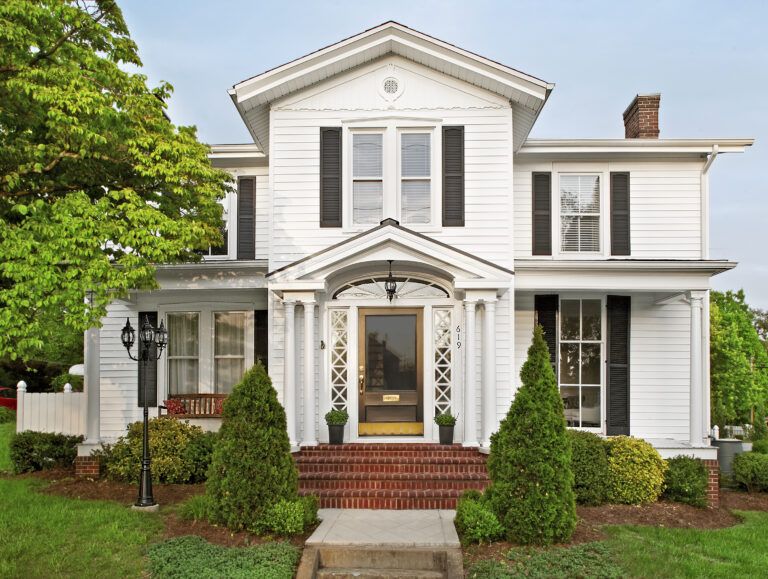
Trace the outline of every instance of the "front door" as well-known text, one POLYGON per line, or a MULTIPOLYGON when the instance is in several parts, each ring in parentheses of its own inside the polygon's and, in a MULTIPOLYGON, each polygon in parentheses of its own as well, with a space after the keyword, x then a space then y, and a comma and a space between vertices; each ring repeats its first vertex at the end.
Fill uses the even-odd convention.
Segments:
POLYGON ((423 435, 423 338, 422 309, 388 308, 364 308, 359 310, 358 379, 359 411, 359 425, 358 432, 360 436, 405 435, 423 435))

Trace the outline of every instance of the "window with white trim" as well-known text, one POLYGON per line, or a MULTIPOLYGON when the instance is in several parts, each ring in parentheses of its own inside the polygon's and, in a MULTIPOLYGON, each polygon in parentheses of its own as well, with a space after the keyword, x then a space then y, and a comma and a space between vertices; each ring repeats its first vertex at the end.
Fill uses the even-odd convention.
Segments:
POLYGON ((561 243, 560 250, 564 253, 589 252, 600 252, 600 176, 596 174, 559 174, 560 207, 560 237, 561 243))
POLYGON ((209 246, 208 250, 201 251, 201 255, 208 259, 213 258, 224 259, 229 257, 230 252, 229 243, 230 237, 229 233, 231 228, 230 225, 230 220, 234 217, 231 213, 230 207, 234 204, 230 194, 228 194, 224 199, 218 202, 222 205, 222 222, 220 226, 220 230, 223 238, 222 244, 215 246, 209 246))
POLYGON ((431 201, 432 197, 431 176, 432 155, 431 148, 431 134, 426 132, 401 132, 400 137, 400 208, 401 222, 405 224, 428 224, 431 220, 431 201))
POLYGON ((353 181, 352 185, 353 193, 353 224, 378 224, 383 218, 384 185, 383 180, 383 133, 357 132, 352 134, 353 140, 353 181))
POLYGON ((245 345, 246 317, 245 312, 214 312, 214 391, 218 394, 227 394, 231 393, 233 386, 241 380, 245 370, 245 345))
POLYGON ((565 409, 565 415, 568 427, 601 428, 602 374, 602 301, 598 299, 561 299, 560 304, 559 377, 559 386, 565 409))
POLYGON ((199 384, 200 354, 199 312, 175 312, 168 314, 168 359, 169 395, 198 393, 199 384))

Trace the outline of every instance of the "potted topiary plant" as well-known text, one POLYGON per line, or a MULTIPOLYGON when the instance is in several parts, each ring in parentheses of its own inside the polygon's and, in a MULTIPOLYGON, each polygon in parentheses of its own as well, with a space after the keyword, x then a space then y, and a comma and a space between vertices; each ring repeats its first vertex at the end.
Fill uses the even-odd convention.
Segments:
POLYGON ((436 415, 434 420, 439 427, 439 436, 440 444, 447 445, 452 444, 454 439, 454 428, 458 417, 452 415, 449 410, 447 412, 436 415))
POLYGON ((329 429, 329 444, 343 444, 344 433, 344 429, 349 417, 347 410, 332 410, 325 414, 325 419, 329 429))

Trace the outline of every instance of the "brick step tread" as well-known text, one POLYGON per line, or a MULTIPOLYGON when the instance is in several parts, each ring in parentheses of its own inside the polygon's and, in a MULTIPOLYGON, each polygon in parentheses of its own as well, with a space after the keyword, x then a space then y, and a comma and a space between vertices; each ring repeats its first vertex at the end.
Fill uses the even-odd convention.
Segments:
POLYGON ((489 481, 477 480, 464 480, 458 481, 446 480, 442 481, 438 480, 432 481, 422 480, 418 481, 408 480, 358 480, 354 481, 324 480, 301 480, 299 487, 304 489, 354 489, 374 491, 381 490, 438 489, 454 489, 462 491, 471 490, 482 490, 489 486, 489 481))
POLYGON ((314 446, 302 446, 300 451, 334 451, 357 450, 391 450, 395 451, 400 450, 455 450, 467 452, 479 452, 476 447, 465 447, 460 444, 443 445, 436 443, 346 443, 341 445, 321 444, 314 446))
POLYGON ((424 570, 364 568, 322 568, 318 570, 316 575, 318 579, 328 578, 329 579, 351 579, 355 578, 388 579, 439 579, 445 576, 443 572, 431 570, 424 570))
POLYGON ((417 472, 413 473, 401 472, 348 472, 331 471, 327 472, 299 472, 299 480, 349 480, 353 481, 360 480, 401 480, 405 481, 414 480, 479 481, 488 481, 489 479, 487 472, 465 472, 461 471, 453 473, 445 473, 417 472))
POLYGON ((445 457, 414 456, 412 457, 366 455, 362 456, 349 456, 342 454, 325 456, 299 456, 294 459, 298 465, 305 464, 417 464, 450 464, 485 465, 487 461, 483 458, 474 456, 464 457, 451 456, 445 457))
POLYGON ((450 474, 454 475, 468 473, 487 473, 485 465, 418 464, 354 464, 348 463, 346 464, 314 464, 302 465, 299 469, 300 473, 340 472, 347 473, 380 473, 384 472, 397 473, 417 473, 450 474))
POLYGON ((448 450, 401 451, 392 451, 376 450, 372 451, 352 450, 334 452, 326 451, 303 451, 294 455, 296 459, 300 458, 308 460, 313 459, 320 459, 330 457, 382 458, 416 458, 420 457, 429 458, 457 458, 461 459, 474 458, 483 460, 487 460, 485 456, 475 452, 467 452, 448 450))
POLYGON ((437 498, 439 499, 458 498, 464 491, 456 489, 331 489, 299 488, 299 495, 314 495, 322 499, 326 497, 361 498, 437 498))

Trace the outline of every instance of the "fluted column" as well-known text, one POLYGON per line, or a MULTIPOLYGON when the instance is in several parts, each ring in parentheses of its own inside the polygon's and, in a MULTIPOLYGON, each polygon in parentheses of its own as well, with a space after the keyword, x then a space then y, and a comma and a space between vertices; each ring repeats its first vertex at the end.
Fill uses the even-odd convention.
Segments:
POLYGON ((703 377, 703 345, 702 322, 704 292, 691 292, 690 298, 691 316, 690 343, 690 442, 692 446, 702 446, 704 435, 703 418, 704 414, 703 405, 703 394, 704 390, 703 377))
POLYGON ((481 446, 489 449, 491 436, 497 427, 497 412, 496 408, 497 400, 496 371, 496 330, 495 317, 496 301, 485 301, 484 306, 482 352, 482 364, 483 368, 482 381, 482 437, 481 446))
POLYGON ((301 446, 316 446, 318 442, 316 436, 315 379, 314 367, 315 361, 315 353, 314 324, 315 302, 303 300, 304 310, 304 382, 303 386, 304 404, 304 422, 302 442, 301 446))
POLYGON ((295 398, 296 394, 295 375, 295 301, 283 301, 285 322, 284 340, 285 344, 284 349, 284 389, 283 402, 286 413, 288 437, 292 448, 297 447, 296 424, 296 409, 295 398))
POLYGON ((476 301, 465 301, 465 334, 464 338, 465 352, 465 383, 464 406, 464 446, 479 446, 478 442, 476 413, 477 407, 477 401, 475 347, 476 301))

